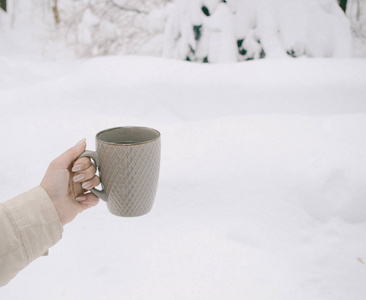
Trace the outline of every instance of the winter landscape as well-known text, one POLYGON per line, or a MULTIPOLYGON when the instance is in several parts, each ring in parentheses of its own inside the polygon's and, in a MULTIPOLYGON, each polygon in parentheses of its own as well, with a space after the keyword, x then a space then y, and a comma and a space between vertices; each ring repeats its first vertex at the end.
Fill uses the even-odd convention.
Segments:
MULTIPOLYGON (((314 0, 307 3, 328 5, 329 10, 319 10, 313 24, 324 27, 311 29, 299 21, 295 28, 285 22, 307 19, 307 6, 300 0, 290 2, 304 7, 302 15, 290 19, 275 14, 268 1, 260 1, 262 7, 251 6, 249 1, 202 1, 217 21, 190 13, 198 1, 175 1, 169 11, 157 10, 152 14, 155 28, 147 45, 132 52, 139 44, 120 50, 126 36, 108 35, 111 41, 123 41, 109 44, 116 53, 103 52, 105 46, 86 47, 98 37, 89 29, 99 23, 91 12, 85 12, 78 27, 80 40, 66 43, 57 37, 66 33, 66 25, 57 31, 50 26, 54 17, 40 1, 8 3, 8 12, 0 12, 0 65, 1 203, 39 184, 50 161, 85 136, 90 150, 95 150, 95 134, 105 128, 134 125, 156 128, 162 133, 162 157, 159 187, 153 210, 146 216, 135 218, 119 218, 109 213, 104 202, 84 212, 64 228, 63 239, 50 250, 49 256, 37 259, 0 290, 0 299, 133 299, 188 299, 321 300, 366 299, 366 49, 362 39, 354 39, 347 19, 335 0, 314 0), (226 4, 238 14, 242 6, 249 20, 264 14, 263 27, 252 27, 231 17, 226 4), (247 37, 235 46, 221 47, 222 43, 238 38, 238 33, 247 37), (186 30, 189 20, 202 24, 202 30, 186 30), (281 28, 282 38, 270 32, 274 26, 281 28), (323 11, 328 12, 327 21, 322 20, 323 11), (17 16, 15 22, 10 16, 11 9, 17 16), (167 26, 161 35, 158 26, 167 26), (261 13, 249 13, 260 9, 261 13)), ((291 16, 289 1, 280 0, 281 12, 291 16)))

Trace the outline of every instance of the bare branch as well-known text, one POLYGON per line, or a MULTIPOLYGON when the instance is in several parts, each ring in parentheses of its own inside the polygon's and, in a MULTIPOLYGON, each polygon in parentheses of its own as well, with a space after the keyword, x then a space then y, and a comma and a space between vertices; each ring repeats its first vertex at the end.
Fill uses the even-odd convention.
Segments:
POLYGON ((126 11, 133 12, 141 14, 148 14, 148 12, 133 8, 122 6, 116 3, 112 0, 113 1, 110 1, 112 5, 122 10, 126 11))

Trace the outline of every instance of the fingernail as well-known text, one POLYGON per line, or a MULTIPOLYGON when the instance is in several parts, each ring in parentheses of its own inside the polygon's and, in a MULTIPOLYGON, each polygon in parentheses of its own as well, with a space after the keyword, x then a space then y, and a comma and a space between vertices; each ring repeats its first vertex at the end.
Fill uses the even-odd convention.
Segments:
POLYGON ((77 201, 81 201, 86 200, 86 196, 79 196, 74 199, 77 201))
POLYGON ((78 164, 74 166, 73 165, 72 172, 75 172, 83 170, 83 165, 82 164, 78 164))
POLYGON ((73 177, 73 181, 76 182, 80 181, 85 178, 85 174, 81 174, 77 175, 73 177))
POLYGON ((92 181, 88 181, 86 183, 85 181, 82 185, 82 188, 85 189, 87 189, 91 187, 92 185, 92 181))
POLYGON ((84 138, 80 140, 76 145, 77 146, 84 144, 86 142, 86 138, 84 138))

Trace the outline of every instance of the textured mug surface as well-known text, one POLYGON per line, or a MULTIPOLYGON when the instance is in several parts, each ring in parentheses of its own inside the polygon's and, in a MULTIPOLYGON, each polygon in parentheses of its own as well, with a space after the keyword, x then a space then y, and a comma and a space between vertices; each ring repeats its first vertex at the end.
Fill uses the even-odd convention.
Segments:
POLYGON ((148 213, 151 209, 153 205, 157 189, 160 165, 160 133, 154 129, 143 127, 118 127, 99 132, 96 137, 96 152, 90 151, 85 151, 81 156, 91 157, 95 162, 98 168, 103 190, 92 189, 91 192, 106 202, 109 210, 114 215, 127 217, 140 216, 148 213))

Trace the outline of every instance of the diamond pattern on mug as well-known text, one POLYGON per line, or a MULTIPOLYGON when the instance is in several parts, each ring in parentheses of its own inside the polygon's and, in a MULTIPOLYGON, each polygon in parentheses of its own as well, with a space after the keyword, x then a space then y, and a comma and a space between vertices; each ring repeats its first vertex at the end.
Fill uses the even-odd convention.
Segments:
POLYGON ((146 214, 151 210, 156 193, 159 174, 160 156, 160 138, 158 140, 148 143, 130 146, 123 145, 103 145, 103 147, 97 146, 97 150, 100 161, 100 175, 107 200, 107 204, 111 212, 117 215, 128 216, 136 216, 146 214))

